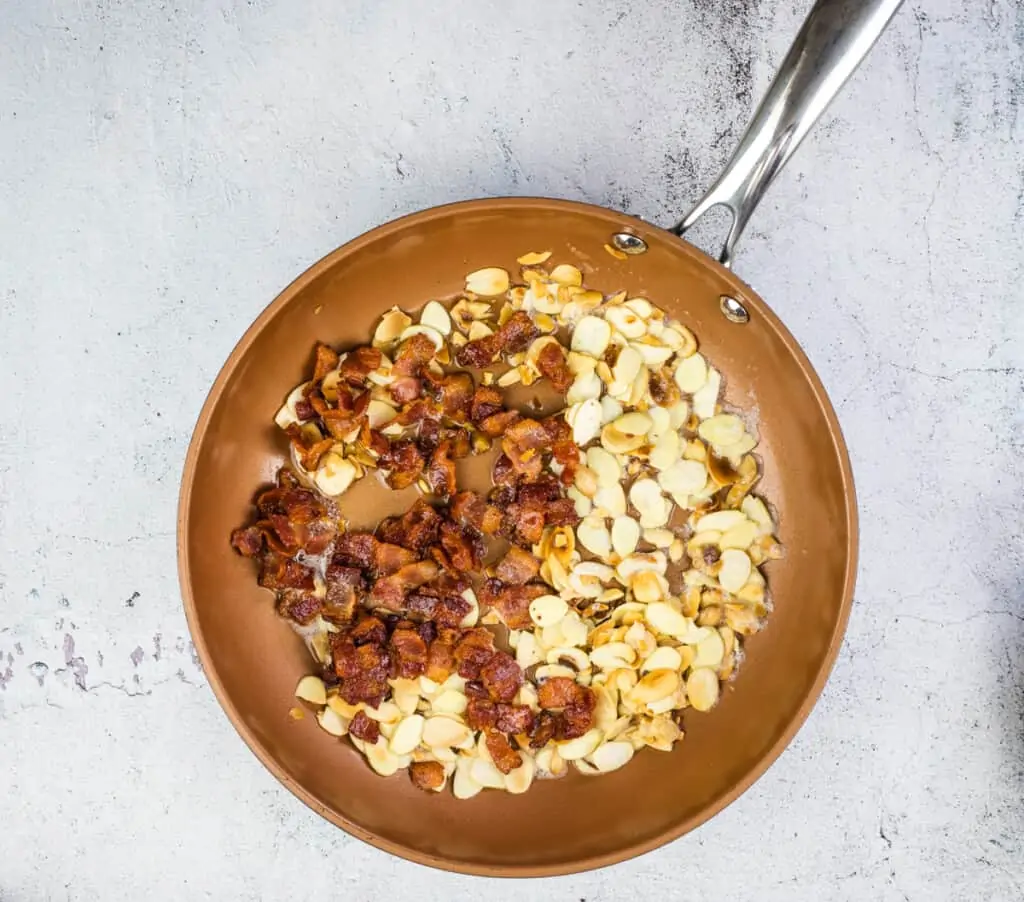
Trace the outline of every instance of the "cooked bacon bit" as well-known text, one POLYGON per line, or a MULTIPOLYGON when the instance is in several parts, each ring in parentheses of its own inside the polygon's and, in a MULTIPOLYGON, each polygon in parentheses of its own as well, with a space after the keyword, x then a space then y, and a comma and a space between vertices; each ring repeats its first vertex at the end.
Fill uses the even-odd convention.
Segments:
POLYGON ((545 525, 556 526, 577 525, 581 519, 577 513, 573 501, 567 497, 550 502, 545 508, 545 525))
POLYGON ((359 710, 353 718, 349 726, 349 733, 353 736, 368 743, 372 744, 376 743, 380 735, 378 722, 368 717, 363 710, 359 710))
POLYGON ((454 655, 459 675, 468 680, 478 679, 480 675, 480 668, 489 661, 495 652, 493 635, 486 628, 478 627, 467 630, 455 648, 454 655))
POLYGON ((521 418, 518 412, 509 410, 497 413, 484 419, 479 425, 480 431, 485 435, 491 438, 496 438, 502 435, 516 422, 521 418))
POLYGON ((475 383, 472 375, 468 373, 457 373, 446 376, 442 379, 439 387, 440 399, 445 416, 460 421, 464 421, 469 417, 473 402, 475 383))
POLYGON ((471 609, 471 604, 459 595, 453 594, 446 594, 438 598, 433 611, 433 619, 439 626, 453 628, 457 627, 469 613, 471 609))
POLYGON ((448 496, 454 494, 456 489, 456 472, 455 463, 449 456, 451 445, 450 441, 446 440, 440 443, 433 452, 426 473, 426 480, 435 494, 443 496, 448 496))
POLYGON ((441 526, 441 545, 449 559, 453 569, 458 572, 465 573, 475 571, 480 568, 485 549, 480 534, 468 527, 463 527, 452 521, 446 519, 441 526))
POLYGON ((297 591, 288 591, 282 594, 278 606, 279 613, 300 624, 308 624, 323 610, 323 600, 311 594, 297 591))
POLYGON ((543 475, 533 482, 521 484, 517 486, 516 500, 528 507, 540 506, 561 498, 561 488, 556 478, 550 475, 543 475))
POLYGON ((529 609, 530 601, 550 591, 547 587, 537 584, 504 586, 499 580, 488 580, 481 591, 481 601, 486 605, 493 607, 501 617, 504 623, 511 629, 528 629, 532 627, 529 609))
POLYGON ((433 642, 437 635, 438 631, 438 625, 430 619, 416 625, 416 630, 428 647, 433 642))
POLYGON ((418 561, 402 567, 393 573, 376 581, 370 592, 370 601, 394 611, 401 610, 407 593, 425 584, 437 576, 438 566, 432 561, 418 561))
POLYGON ((341 680, 339 691, 342 698, 350 704, 365 702, 375 707, 383 700, 389 688, 387 683, 390 661, 387 652, 378 645, 370 644, 356 646, 346 634, 331 634, 331 645, 335 673, 341 680))
POLYGON ((412 336, 401 345, 395 357, 393 371, 396 376, 418 376, 425 365, 434 357, 436 350, 434 343, 427 335, 420 333, 412 336))
POLYGON ((384 623, 376 616, 367 614, 362 617, 349 632, 349 636, 355 646, 367 644, 383 645, 387 640, 387 631, 384 623))
POLYGON ((543 506, 530 507, 519 503, 514 503, 507 506, 503 526, 504 530, 515 543, 527 546, 531 546, 540 542, 542 537, 545 523, 545 511, 543 506))
POLYGON ((456 361, 462 365, 477 368, 485 368, 494 362, 501 351, 501 343, 500 336, 496 333, 492 335, 470 341, 456 352, 456 361))
POLYGON ((264 542, 263 530, 255 526, 235 529, 231 535, 231 543, 235 550, 246 557, 254 557, 262 553, 264 542))
POLYGON ((372 568, 375 573, 382 576, 389 575, 414 562, 419 558, 415 552, 399 545, 386 542, 377 542, 373 551, 372 568))
POLYGON ((430 643, 427 658, 425 674, 428 678, 438 683, 444 682, 452 673, 456 667, 454 656, 455 640, 450 630, 441 630, 437 638, 430 643))
POLYGON ((295 412, 297 419, 301 422, 311 421, 317 414, 309 400, 305 398, 300 398, 295 405, 295 412))
POLYGON ((394 677, 409 679, 415 678, 425 673, 427 658, 427 646, 423 639, 415 629, 396 629, 391 636, 390 642, 392 673, 394 677))
POLYGON ((324 553, 334 540, 337 533, 337 525, 326 520, 320 520, 308 526, 306 538, 302 543, 302 548, 307 554, 315 556, 324 553))
POLYGON ((587 687, 580 686, 581 693, 578 699, 578 703, 568 706, 562 713, 558 731, 560 739, 572 739, 580 737, 589 731, 593 725, 596 700, 593 691, 587 687))
POLYGON ((536 480, 541 474, 543 463, 543 451, 548 445, 550 440, 543 425, 537 421, 529 418, 523 418, 506 429, 502 442, 502 449, 510 460, 516 473, 530 480, 536 480))
POLYGON ((493 535, 500 529, 502 517, 500 509, 490 505, 477 493, 470 491, 465 491, 455 496, 451 506, 451 516, 465 526, 469 526, 487 535, 493 535))
POLYGON ((414 401, 421 396, 423 388, 420 379, 414 376, 405 376, 403 377, 395 378, 388 387, 389 392, 394 401, 403 405, 414 401))
POLYGON ((358 601, 356 586, 362 586, 361 572, 354 570, 355 576, 359 581, 355 583, 336 581, 327 585, 322 614, 325 619, 337 625, 345 625, 352 621, 356 613, 358 601))
POLYGON ((437 606, 438 600, 437 596, 425 590, 410 593, 405 600, 405 608, 411 614, 417 615, 427 620, 432 620, 437 606))
POLYGON ((339 537, 335 545, 335 553, 325 575, 329 582, 332 578, 332 568, 353 567, 367 569, 372 567, 377 540, 369 533, 347 533, 339 537))
POLYGON ((541 562, 532 553, 513 545, 495 571, 496 578, 507 584, 518 585, 525 584, 537 576, 541 562))
POLYGON ((274 589, 290 589, 313 590, 315 584, 312 570, 293 560, 281 558, 276 555, 268 553, 264 557, 259 579, 259 585, 265 588, 274 589))
POLYGON ((545 709, 562 709, 573 703, 577 696, 577 689, 582 688, 571 677, 551 677, 541 682, 538 688, 538 704, 545 709))
POLYGON ((492 730, 488 730, 485 735, 485 743, 495 765, 505 775, 523 764, 522 756, 511 747, 508 737, 502 733, 492 730))
POLYGON ((535 724, 531 732, 530 745, 531 748, 541 748, 554 738, 558 730, 559 722, 557 717, 548 711, 542 711, 536 718, 535 724))
POLYGON ((327 345, 317 341, 315 348, 315 360, 312 381, 317 384, 322 381, 326 375, 338 366, 339 356, 334 350, 327 345))
POLYGON ((424 465, 424 459, 422 454, 415 444, 410 439, 393 443, 385 454, 380 457, 379 464, 381 468, 390 471, 387 477, 388 486, 397 490, 406 488, 414 483, 421 473, 424 465))
POLYGON ((398 414, 392 422, 395 424, 405 426, 411 426, 423 423, 436 415, 436 412, 432 405, 425 400, 418 400, 405 406, 398 414))
POLYGON ((473 452, 471 436, 468 430, 464 428, 454 428, 444 431, 447 438, 451 445, 449 456, 456 460, 468 457, 473 452))
POLYGON ((512 705, 500 703, 496 705, 497 715, 495 728, 502 733, 517 735, 529 734, 534 730, 535 716, 532 710, 527 705, 512 705))
POLYGON ((487 418, 504 410, 502 394, 494 388, 486 386, 478 386, 471 400, 470 419, 475 424, 479 424, 487 418))
POLYGON ((482 682, 478 679, 466 681, 463 691, 469 698, 473 698, 489 700, 489 694, 482 682))
POLYGON ((343 440, 362 426, 365 421, 362 417, 336 410, 327 410, 321 416, 329 434, 334 440, 343 440))
POLYGON ((574 379, 573 375, 567 364, 565 355, 560 345, 554 342, 549 342, 542 347, 537 359, 537 367, 541 374, 549 380, 556 391, 561 394, 565 394, 573 383, 574 379))
POLYGON ((365 384, 366 378, 369 374, 380 367, 382 360, 382 354, 380 350, 371 346, 361 346, 350 351, 340 365, 340 376, 348 383, 355 386, 361 386, 365 384))
POLYGON ((540 333, 530 316, 524 311, 517 311, 495 333, 501 352, 505 354, 517 353, 526 350, 532 342, 540 333))
POLYGON ((429 503, 419 498, 401 518, 391 517, 381 522, 378 531, 382 540, 395 543, 412 550, 422 556, 428 546, 437 542, 439 528, 442 518, 429 503))
POLYGON ((315 470, 321 458, 334 446, 335 442, 334 438, 324 438, 317 427, 313 424, 306 424, 301 427, 293 423, 285 431, 289 436, 296 450, 299 461, 303 468, 308 471, 315 470))
POLYGON ((445 782, 445 772, 442 764, 436 761, 411 762, 409 769, 411 781, 418 789, 435 791, 443 787, 445 782))
POLYGON ((494 702, 488 699, 473 698, 471 697, 468 702, 466 713, 467 724, 474 730, 479 730, 495 726, 497 718, 497 710, 494 702))
POLYGON ((497 651, 489 661, 480 668, 480 679, 489 693, 496 701, 509 702, 513 700, 523 682, 523 671, 512 656, 502 651, 497 651))

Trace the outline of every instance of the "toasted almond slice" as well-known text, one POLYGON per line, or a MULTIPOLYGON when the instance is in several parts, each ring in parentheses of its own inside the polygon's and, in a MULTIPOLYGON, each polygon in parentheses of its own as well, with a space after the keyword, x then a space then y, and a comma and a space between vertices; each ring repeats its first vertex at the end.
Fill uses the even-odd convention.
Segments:
POLYGON ((605 312, 605 318, 617 331, 628 339, 636 339, 646 334, 647 328, 645 320, 629 307, 624 305, 608 307, 605 312))
POLYGON ((650 627, 657 633, 685 640, 697 629, 691 620, 684 617, 682 613, 666 602, 659 602, 650 603, 645 610, 645 618, 650 627))
POLYGON ((607 425, 623 414, 623 405, 608 395, 604 395, 600 400, 602 411, 602 424, 607 425))
POLYGON ((468 331, 468 340, 473 341, 488 337, 494 334, 493 330, 486 323, 479 321, 475 321, 470 324, 468 331))
POLYGON ((708 711, 716 704, 719 694, 719 683, 717 675, 711 668, 705 667, 692 669, 686 681, 686 690, 689 701, 693 708, 698 711, 708 711))
POLYGON ((619 416, 611 425, 619 432, 627 436, 645 436, 654 424, 647 412, 635 411, 619 416))
POLYGON ((620 483, 600 487, 593 500, 596 510, 610 517, 624 516, 627 511, 625 493, 620 483))
POLYGON ((640 515, 640 525, 644 528, 656 528, 664 526, 668 521, 671 511, 671 504, 663 497, 661 488, 657 482, 647 477, 634 482, 629 491, 629 499, 640 515))
POLYGON ((547 251, 543 252, 529 252, 517 258, 517 262, 521 265, 526 266, 531 266, 545 263, 552 256, 552 251, 547 251))
POLYGON ((431 300, 425 306, 420 315, 420 324, 432 328, 445 337, 452 332, 452 320, 447 310, 439 301, 431 300))
POLYGON ((419 686, 419 680, 395 679, 389 681, 392 688, 392 697, 395 704, 403 714, 408 715, 415 712, 420 699, 419 686))
POLYGON ((692 396, 693 411, 699 419, 703 420, 715 414, 721 387, 721 377, 717 369, 709 368, 707 382, 692 396))
POLYGON ((666 470, 680 460, 682 452, 682 442, 678 432, 671 430, 663 433, 657 440, 654 447, 651 451, 648 459, 651 466, 660 471, 666 470))
POLYGON ((570 679, 575 679, 577 675, 577 671, 572 667, 565 664, 553 663, 555 664, 545 664, 538 667, 535 672, 535 677, 539 683, 545 680, 557 677, 564 677, 570 679))
POLYGON ((586 354, 598 360, 602 358, 611 338, 611 326, 604 319, 591 315, 581 318, 573 330, 571 338, 571 350, 586 354))
POLYGON ((675 369, 674 378, 677 385, 681 391, 692 395, 704 386, 708 378, 708 369, 707 364, 703 356, 699 354, 694 354, 679 361, 675 369))
POLYGON ((644 541, 652 545, 659 550, 669 549, 675 540, 675 534, 670 530, 666 528, 653 528, 643 530, 642 536, 644 541))
POLYGON ((371 400, 367 408, 367 414, 370 427, 376 429, 389 423, 397 417, 397 411, 394 407, 387 403, 379 400, 371 400))
POLYGON ((627 741, 611 741, 599 746, 591 755, 589 760, 600 773, 607 773, 618 769, 626 765, 633 758, 634 750, 632 744, 627 741))
POLYGON ((725 511, 716 511, 698 518, 694 524, 694 530, 695 534, 714 532, 724 533, 730 529, 741 524, 747 519, 742 511, 725 511))
POLYGON ((601 428, 602 412, 600 403, 594 399, 588 399, 574 406, 567 411, 566 418, 572 428, 574 441, 579 447, 583 447, 599 435, 601 428), (571 421, 570 412, 573 412, 571 421))
POLYGON ((581 403, 588 400, 598 400, 602 394, 603 386, 601 379, 594 371, 586 371, 578 374, 566 395, 566 403, 570 405, 581 403))
POLYGON ((691 666, 695 668, 705 667, 716 668, 721 664, 725 654, 724 642, 718 631, 713 631, 698 644, 696 654, 691 666))
POLYGON ((742 420, 734 414, 718 414, 702 421, 698 429, 698 434, 706 441, 716 446, 721 447, 733 445, 742 439, 745 432, 742 420))
POLYGON ((472 588, 468 588, 461 593, 461 597, 470 604, 470 609, 459 623, 460 628, 465 629, 471 628, 477 625, 480 613, 479 603, 472 588))
POLYGON ((298 683, 295 690, 296 697, 317 705, 325 705, 327 701, 326 688, 323 680, 316 676, 309 675, 302 678, 298 683))
POLYGON ((674 669, 657 669, 651 671, 641 678, 635 687, 628 693, 631 701, 638 705, 650 705, 670 697, 680 688, 681 682, 678 672, 674 669))
POLYGON ((602 516, 590 516, 582 520, 576 530, 577 538, 582 546, 600 559, 606 559, 611 551, 611 537, 602 516))
POLYGON ((469 740, 473 739, 473 732, 468 726, 452 717, 437 715, 425 719, 422 730, 422 742, 431 747, 437 747, 452 748, 462 746, 469 740))
POLYGON ((392 701, 385 701, 375 708, 366 705, 363 709, 367 716, 381 724, 395 724, 400 721, 402 715, 400 709, 392 701))
POLYGON ((627 584, 637 573, 644 571, 652 571, 661 575, 665 575, 667 568, 667 560, 665 554, 659 551, 634 553, 628 556, 621 561, 616 568, 616 575, 623 584, 627 584))
POLYGON ((643 435, 627 435, 619 431, 613 422, 602 427, 600 434, 601 446, 611 453, 624 456, 636 451, 646 443, 643 435))
POLYGON ((668 583, 664 577, 651 571, 643 571, 633 576, 629 583, 630 590, 637 601, 647 603, 655 602, 665 597, 668 592, 668 583))
POLYGON ((373 340, 374 346, 386 346, 397 340, 405 329, 412 324, 411 318, 397 307, 393 307, 390 311, 384 314, 374 333, 373 340))
POLYGON ((583 279, 581 271, 576 267, 570 264, 559 264, 552 269, 550 277, 553 281, 562 285, 581 287, 583 279))
POLYGON ((571 611, 560 621, 559 626, 563 635, 564 645, 573 647, 578 646, 582 646, 586 643, 588 628, 586 625, 575 612, 571 611))
POLYGON ((748 518, 757 524, 759 535, 770 534, 774 529, 774 524, 766 506, 762 500, 755 496, 747 495, 741 504, 741 509, 748 518))
POLYGON ((485 788, 505 789, 505 777, 491 761, 480 758, 475 758, 472 763, 470 773, 474 782, 485 788))
POLYGON ((526 792, 532 784, 536 771, 536 767, 533 757, 527 753, 520 752, 522 759, 522 764, 504 776, 504 787, 510 794, 521 794, 526 792))
POLYGON ((339 737, 347 735, 349 722, 330 707, 326 707, 317 713, 317 719, 318 723, 323 730, 331 735, 339 737))
POLYGON ((489 297, 500 295, 508 291, 510 283, 509 273, 505 269, 498 267, 488 267, 469 273, 466 278, 466 291, 480 296, 489 297))
POLYGON ((636 652, 632 647, 624 642, 609 642, 593 650, 590 655, 590 659, 593 666, 601 670, 610 671, 625 667, 630 667, 636 659, 636 652))
POLYGON ((745 550, 757 539, 757 526, 752 520, 745 520, 723 533, 719 541, 719 547, 723 550, 731 548, 745 550))
POLYGON ((565 616, 568 610, 568 605, 562 598, 556 595, 543 595, 530 602, 529 609, 531 620, 539 627, 551 626, 560 622, 565 616))
POLYGON ((572 761, 584 758, 592 754, 601 742, 604 736, 599 729, 592 729, 580 737, 557 744, 558 753, 563 760, 572 761))
POLYGON ((704 464, 696 461, 688 460, 680 460, 658 473, 657 481, 661 488, 675 496, 685 497, 698 492, 704 488, 708 480, 707 471, 704 464))
POLYGON ((623 558, 635 552, 639 542, 641 530, 640 526, 633 518, 626 516, 619 516, 614 519, 611 534, 611 544, 616 554, 623 558))
POLYGON ((546 654, 546 663, 570 667, 577 673, 581 673, 590 669, 590 662, 587 654, 578 648, 567 646, 552 647, 546 654))
POLYGON ((622 477, 622 469, 616 457, 605 449, 596 446, 586 451, 588 469, 592 470, 596 476, 599 487, 607 487, 619 484, 622 477))
POLYGON ((682 668, 683 662, 682 656, 676 648, 668 646, 661 646, 651 653, 643 662, 640 669, 642 674, 656 670, 670 670, 678 672, 682 668))
POLYGON ((537 645, 536 639, 532 633, 528 632, 523 632, 516 648, 516 660, 520 667, 524 669, 539 663, 543 660, 541 652, 537 645))
POLYGON ((356 468, 354 464, 337 452, 330 452, 322 457, 314 476, 314 481, 318 489, 326 495, 332 497, 340 496, 348 489, 356 477, 356 468))
POLYGON ((463 692, 456 690, 447 690, 440 693, 432 699, 431 707, 432 712, 438 714, 461 714, 465 712, 469 701, 463 692))
POLYGON ((391 751, 385 738, 381 736, 374 745, 364 744, 364 753, 373 770, 382 776, 390 776, 397 772, 402 765, 402 758, 391 751))
POLYGON ((475 759, 468 757, 460 756, 456 763, 453 781, 453 793, 457 799, 463 800, 471 798, 478 794, 484 788, 472 778, 471 770, 475 759))
POLYGON ((736 549, 728 549, 721 554, 721 567, 718 574, 719 583, 727 592, 735 593, 744 587, 751 573, 752 565, 749 556, 743 551, 736 549))

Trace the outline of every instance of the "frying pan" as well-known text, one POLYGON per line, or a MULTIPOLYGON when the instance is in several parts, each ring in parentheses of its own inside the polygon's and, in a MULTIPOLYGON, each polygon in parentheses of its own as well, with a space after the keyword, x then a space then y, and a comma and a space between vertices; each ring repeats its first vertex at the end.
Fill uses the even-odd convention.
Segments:
MULTIPOLYGON (((856 569, 857 515, 850 465, 834 410, 804 353, 766 304, 729 270, 739 238, 754 207, 808 130, 884 29, 902 0, 818 0, 724 173, 685 219, 667 232, 618 212, 559 199, 481 199, 430 209, 384 225, 334 251, 293 282, 250 326, 219 374, 202 410, 185 462, 178 520, 179 573, 189 626, 211 687, 240 735, 273 774, 310 807, 351 834, 397 855, 445 869, 487 875, 552 875, 602 866, 648 851, 691 830, 731 802, 763 773, 795 734, 820 694, 838 650, 850 609, 856 569), (685 739, 670 753, 645 751, 619 771, 597 778, 576 775, 537 784, 521 797, 488 791, 468 801, 417 790, 401 775, 384 780, 372 772, 355 750, 322 732, 312 718, 290 720, 295 683, 311 666, 304 644, 275 613, 268 592, 257 588, 251 564, 231 551, 229 532, 247 520, 254 494, 287 459, 287 445, 271 421, 289 389, 307 377, 316 339, 342 347, 365 343, 378 316, 396 302, 408 309, 461 292, 465 273, 489 265, 515 270, 515 257, 529 250, 553 250, 555 259, 581 266, 591 287, 648 296, 696 332, 705 354, 725 375, 727 402, 754 413, 764 474, 760 492, 776 505, 785 557, 766 571, 776 607, 765 630, 747 642, 747 660, 713 712, 688 718, 685 739), (706 210, 721 204, 734 216, 718 262, 679 238, 706 210), (602 250, 608 242, 627 252, 621 261, 602 250)), ((343 510, 358 529, 407 507, 409 498, 366 479, 345 496, 343 510)))

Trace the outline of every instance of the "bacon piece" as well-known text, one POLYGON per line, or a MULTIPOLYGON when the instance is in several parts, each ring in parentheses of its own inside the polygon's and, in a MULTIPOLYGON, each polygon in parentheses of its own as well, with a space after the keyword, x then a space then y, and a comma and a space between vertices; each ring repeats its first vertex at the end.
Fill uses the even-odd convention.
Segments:
POLYGON ((361 416, 337 410, 327 410, 320 416, 332 439, 339 440, 345 439, 355 430, 360 428, 366 420, 361 416))
POLYGON ((463 527, 450 520, 445 520, 441 525, 440 534, 442 547, 449 559, 453 568, 458 572, 465 573, 479 570, 485 550, 480 534, 468 527, 463 527))
POLYGON ((264 534, 261 528, 254 526, 235 529, 231 535, 231 545, 237 552, 246 557, 252 558, 257 556, 262 552, 264 544, 264 534))
POLYGON ((392 517, 382 521, 378 528, 381 540, 395 543, 412 550, 421 556, 425 554, 426 549, 437 541, 439 528, 442 518, 430 504, 422 499, 418 499, 400 518, 392 517))
POLYGON ((568 366, 565 355, 560 345, 554 342, 549 342, 542 347, 537 359, 537 367, 541 374, 549 380, 556 391, 561 394, 565 394, 573 383, 574 377, 568 366))
POLYGON ((415 376, 402 376, 394 379, 387 388, 393 400, 397 403, 403 405, 414 401, 421 396, 423 389, 421 380, 415 376))
POLYGON ((464 421, 469 417, 474 396, 475 383, 472 375, 468 373, 454 373, 443 378, 440 383, 439 390, 442 409, 445 416, 460 421, 464 421))
POLYGON ((386 542, 376 542, 373 550, 371 568, 377 575, 386 576, 396 572, 403 567, 415 562, 419 558, 415 552, 399 545, 386 542))
POLYGON ((313 406, 307 398, 300 398, 295 405, 295 414, 297 419, 302 423, 312 420, 318 415, 313 406))
POLYGON ((362 701, 376 708, 384 698, 389 688, 387 682, 390 666, 389 654, 381 646, 369 643, 356 646, 347 635, 332 634, 331 641, 335 672, 341 680, 339 691, 343 699, 352 705, 362 701))
POLYGON ((509 629, 529 629, 533 626, 529 611, 530 601, 551 591, 546 587, 538 584, 504 586, 499 580, 488 580, 481 589, 480 599, 482 603, 495 609, 509 629))
POLYGON ((391 653, 392 676, 411 680, 425 673, 427 660, 427 646, 423 639, 415 629, 403 628, 394 630, 391 636, 389 646, 391 653))
POLYGON ((480 668, 480 678, 483 684, 493 699, 503 702, 511 702, 515 697, 524 679, 522 670, 514 658, 505 652, 497 651, 486 664, 480 668))
POLYGON ((416 625, 416 630, 428 648, 437 636, 438 628, 436 624, 430 619, 416 625))
POLYGON ((378 349, 371 346, 362 346, 351 350, 340 364, 339 370, 342 379, 354 386, 361 386, 365 384, 367 376, 382 365, 382 352, 378 349))
POLYGON ((531 734, 530 743, 530 748, 541 748, 555 738, 559 725, 559 719, 549 711, 542 711, 536 718, 531 734))
POLYGON ((425 365, 434 357, 436 350, 434 343, 426 334, 418 333, 403 342, 396 355, 392 372, 397 376, 418 376, 425 365))
POLYGON ((458 627, 466 616, 470 613, 472 605, 458 594, 447 593, 439 597, 433 611, 433 618, 439 626, 451 628, 458 627))
POLYGON ((364 585, 362 572, 354 568, 340 568, 335 579, 327 583, 323 614, 325 619, 337 625, 345 625, 351 622, 356 611, 358 599, 357 590, 361 591, 364 585))
POLYGON ((449 456, 451 448, 451 441, 445 440, 438 445, 431 456, 426 472, 426 480, 436 495, 449 496, 456 492, 456 472, 455 463, 449 456))
POLYGON ((418 400, 406 405, 397 415, 391 423, 404 426, 412 426, 420 424, 427 421, 436 416, 436 411, 428 401, 424 400, 418 400))
POLYGON ((411 762, 409 769, 411 781, 419 789, 430 791, 437 791, 443 787, 446 779, 443 765, 436 761, 411 762))
POLYGON ((578 697, 578 689, 584 688, 576 683, 574 679, 567 677, 551 677, 541 682, 538 688, 538 702, 541 708, 548 709, 562 709, 573 703, 578 697))
POLYGON ((501 353, 508 355, 526 350, 533 341, 539 336, 540 332, 528 314, 524 311, 516 311, 495 333, 501 353))
POLYGON ((530 507, 542 506, 563 497, 561 487, 557 479, 551 475, 544 474, 534 481, 529 483, 521 483, 517 485, 516 501, 530 507))
POLYGON ((473 423, 478 425, 484 420, 493 415, 505 410, 501 393, 494 388, 487 386, 478 386, 475 391, 472 398, 470 408, 470 419, 473 423))
POLYGON ((387 482, 390 487, 397 490, 406 488, 414 483, 423 471, 424 461, 423 455, 411 440, 404 440, 392 444, 384 455, 378 461, 380 468, 390 471, 387 477, 387 482))
POLYGON ((559 725, 559 738, 567 740, 577 738, 585 734, 592 728, 594 720, 594 711, 596 704, 596 698, 592 690, 587 687, 580 686, 576 700, 563 711, 559 725))
POLYGON ((455 648, 454 655, 458 674, 468 680, 477 680, 480 675, 480 668, 489 661, 495 652, 493 635, 482 626, 466 630, 455 648))
POLYGON ((528 546, 538 544, 541 540, 545 523, 545 509, 540 505, 531 507, 520 503, 512 503, 506 508, 502 531, 518 544, 528 546))
POLYGON ((369 569, 373 564, 375 550, 378 542, 372 534, 366 533, 346 533, 339 537, 335 545, 334 554, 326 572, 326 577, 329 582, 332 578, 332 568, 357 567, 361 569, 369 569))
POLYGON ((454 655, 456 637, 452 631, 442 629, 436 638, 429 645, 425 674, 430 679, 438 683, 443 683, 454 670, 456 665, 454 655))
POLYGON ((570 498, 562 498, 546 504, 544 513, 546 525, 555 526, 577 525, 581 519, 576 511, 574 503, 570 498))
POLYGON ((532 553, 513 545, 497 567, 495 573, 496 578, 507 584, 518 585, 523 585, 536 577, 539 571, 541 562, 532 553))
POLYGON ((264 556, 260 574, 258 580, 260 586, 271 589, 297 589, 310 591, 314 589, 314 575, 312 570, 293 560, 280 557, 276 554, 268 553, 264 556))
POLYGON ((324 343, 317 342, 315 346, 314 353, 315 358, 312 381, 315 383, 321 382, 327 374, 338 366, 339 356, 334 350, 324 343))
POLYGON ((385 625, 382 620, 371 614, 364 614, 348 632, 348 637, 355 646, 367 644, 382 645, 387 641, 387 633, 385 625))
POLYGON ((427 620, 432 620, 439 600, 436 595, 423 591, 417 591, 409 594, 405 600, 405 609, 411 614, 417 615, 427 620))
POLYGON ((349 734, 372 745, 376 743, 380 735, 378 722, 368 717, 363 710, 359 710, 353 718, 349 726, 349 734))
POLYGON ((491 438, 496 438, 502 435, 515 423, 520 419, 520 415, 517 411, 509 410, 497 413, 484 419, 479 425, 480 430, 485 435, 491 438))
POLYGON ((467 491, 457 494, 452 502, 450 510, 452 517, 460 523, 473 528, 487 535, 495 535, 501 526, 502 516, 500 509, 487 503, 478 493, 467 491))
POLYGON ((460 365, 478 368, 485 368, 494 362, 501 351, 501 340, 497 332, 492 335, 470 341, 456 352, 456 360, 460 365))
POLYGON ((294 590, 290 590, 281 594, 278 603, 278 612, 294 622, 305 625, 310 623, 323 610, 323 600, 310 593, 294 590))
POLYGON ((466 716, 467 723, 473 730, 480 730, 493 727, 497 719, 497 710, 494 702, 488 699, 470 698, 467 705, 466 716))
POLYGON ((502 439, 502 449, 511 462, 513 468, 517 474, 529 480, 535 480, 540 476, 543 465, 543 450, 549 445, 549 437, 543 425, 537 421, 529 418, 522 418, 507 428, 502 439))
POLYGON ((522 756, 512 748, 508 738, 505 734, 492 730, 487 730, 485 734, 485 743, 495 765, 502 774, 507 774, 523 764, 522 756))
POLYGON ((403 566, 393 573, 377 580, 370 591, 371 602, 394 611, 400 610, 403 606, 406 595, 435 578, 438 573, 438 566, 432 561, 422 560, 403 566))
POLYGON ((308 554, 315 556, 324 553, 334 540, 337 534, 337 526, 328 520, 324 519, 311 523, 307 530, 307 534, 301 548, 308 554))
POLYGON ((530 707, 525 705, 513 705, 500 703, 495 706, 497 714, 495 728, 502 733, 517 735, 529 734, 534 730, 535 716, 530 707))

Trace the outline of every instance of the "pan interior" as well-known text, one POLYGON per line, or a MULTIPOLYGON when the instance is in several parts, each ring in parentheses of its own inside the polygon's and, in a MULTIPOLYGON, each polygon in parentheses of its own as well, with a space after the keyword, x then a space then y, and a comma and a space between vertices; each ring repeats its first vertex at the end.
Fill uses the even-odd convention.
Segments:
MULTIPOLYGON (((331 254, 296 281, 257 320, 226 363, 202 412, 186 465, 179 529, 180 568, 189 621, 211 683, 241 735, 276 776, 316 810, 354 834, 390 851, 438 867, 487 874, 551 874, 606 864, 657 846, 697 825, 733 799, 770 764, 806 716, 830 669, 848 613, 855 561, 855 512, 847 458, 833 413, 818 381, 793 340, 762 302, 733 275, 684 242, 621 214, 567 202, 522 199, 469 202, 431 210, 382 227, 331 254), (271 419, 291 387, 308 377, 313 343, 320 339, 340 348, 366 342, 379 315, 394 304, 410 310, 461 291, 465 273, 492 264, 517 272, 515 257, 528 251, 553 250, 552 262, 572 262, 583 268, 588 286, 648 297, 693 329, 707 357, 725 374, 727 401, 753 414, 765 474, 759 491, 776 505, 786 557, 766 567, 775 608, 766 629, 747 643, 747 659, 711 714, 688 714, 685 739, 670 753, 643 751, 626 768, 601 778, 571 777, 537 784, 522 797, 488 791, 467 802, 414 789, 404 772, 386 780, 374 775, 354 749, 322 732, 310 716, 296 723, 289 716, 295 684, 311 665, 300 641, 273 610, 271 594, 257 587, 252 563, 235 554, 227 542, 231 530, 247 520, 256 489, 269 482, 286 457, 286 443, 271 419), (616 259, 602 247, 623 228, 642 236, 650 249, 642 255, 616 259), (738 297, 752 314, 748 325, 729 323, 719 310, 722 293, 738 297)), ((406 508, 412 496, 389 492, 369 479, 344 498, 343 507, 359 526, 406 508)))

